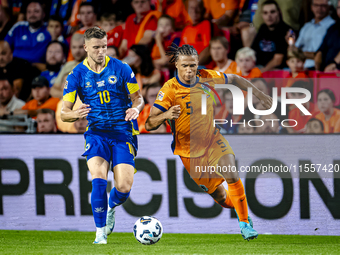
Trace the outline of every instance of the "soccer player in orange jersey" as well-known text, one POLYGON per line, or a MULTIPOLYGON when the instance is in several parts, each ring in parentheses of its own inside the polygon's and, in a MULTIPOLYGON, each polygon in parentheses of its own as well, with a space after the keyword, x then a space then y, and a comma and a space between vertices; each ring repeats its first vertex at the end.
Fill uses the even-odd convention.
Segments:
POLYGON ((170 62, 174 62, 177 69, 177 75, 165 83, 158 95, 145 126, 148 131, 157 129, 165 120, 170 120, 174 137, 172 148, 175 155, 179 155, 186 169, 196 183, 218 203, 225 208, 235 208, 238 217, 242 235, 245 240, 255 239, 259 235, 252 227, 252 222, 249 223, 247 203, 243 185, 240 179, 237 171, 232 170, 236 169, 235 160, 235 155, 227 140, 219 133, 219 129, 213 125, 213 96, 208 96, 206 115, 201 115, 201 98, 208 89, 214 91, 214 84, 233 84, 245 91, 249 87, 251 87, 255 96, 257 96, 267 110, 272 106, 272 98, 260 91, 247 80, 239 76, 232 74, 224 74, 218 71, 202 69, 198 71, 198 54, 194 47, 190 45, 184 45, 181 47, 171 47, 172 51, 166 53, 172 57, 170 62), (214 166, 217 170, 217 165, 226 167, 228 171, 197 171, 197 167, 205 167, 214 166), (225 180, 228 184, 228 192, 222 185, 225 180))

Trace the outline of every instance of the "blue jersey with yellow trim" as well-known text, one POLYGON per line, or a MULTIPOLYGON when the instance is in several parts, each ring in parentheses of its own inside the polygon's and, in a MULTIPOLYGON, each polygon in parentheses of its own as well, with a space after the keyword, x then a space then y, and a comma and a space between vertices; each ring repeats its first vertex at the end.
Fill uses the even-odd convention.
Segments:
POLYGON ((137 120, 129 121, 125 121, 126 110, 133 105, 128 95, 137 92, 139 89, 135 76, 129 65, 106 55, 104 68, 101 72, 96 72, 90 68, 86 58, 82 63, 78 64, 68 76, 64 86, 63 100, 74 103, 78 95, 83 103, 90 105, 91 109, 87 117, 88 123, 88 130, 96 132, 100 132, 108 136, 124 141, 128 141, 135 145, 133 135, 139 134, 137 120))

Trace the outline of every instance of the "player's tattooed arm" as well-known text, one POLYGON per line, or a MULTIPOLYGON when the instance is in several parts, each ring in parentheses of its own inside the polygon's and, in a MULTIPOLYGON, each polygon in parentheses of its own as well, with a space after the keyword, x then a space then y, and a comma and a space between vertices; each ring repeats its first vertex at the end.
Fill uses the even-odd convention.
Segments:
POLYGON ((84 104, 80 105, 78 109, 74 110, 72 110, 74 105, 75 104, 67 101, 63 101, 62 105, 61 114, 61 118, 63 122, 73 122, 79 119, 80 118, 86 118, 91 109, 90 106, 91 105, 84 104))
POLYGON ((165 120, 169 119, 170 120, 178 119, 180 115, 181 111, 180 106, 178 105, 176 105, 171 107, 165 112, 164 112, 159 109, 155 107, 152 107, 151 112, 147 120, 145 125, 145 129, 148 131, 156 130, 159 126, 163 124, 165 120))
POLYGON ((130 96, 132 103, 132 107, 126 110, 126 114, 125 121, 130 121, 137 118, 139 115, 139 114, 143 109, 145 104, 142 96, 140 92, 140 90, 138 90, 138 91, 130 95, 130 96))
POLYGON ((234 74, 227 74, 228 82, 230 84, 236 85, 236 86, 245 91, 247 91, 251 86, 252 90, 252 93, 259 99, 262 104, 266 109, 270 109, 272 105, 273 102, 271 97, 270 96, 265 94, 261 91, 255 86, 250 82, 242 77, 234 74))

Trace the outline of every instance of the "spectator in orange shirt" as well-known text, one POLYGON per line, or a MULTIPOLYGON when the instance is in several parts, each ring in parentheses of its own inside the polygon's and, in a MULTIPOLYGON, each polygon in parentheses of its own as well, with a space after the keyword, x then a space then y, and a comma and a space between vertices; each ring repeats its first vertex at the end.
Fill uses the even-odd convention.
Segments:
POLYGON ((323 122, 318 119, 314 118, 310 118, 306 125, 306 132, 304 133, 311 134, 320 134, 324 133, 324 127, 323 122))
POLYGON ((132 45, 137 44, 149 44, 153 38, 154 32, 157 28, 157 21, 161 14, 160 12, 151 10, 151 5, 150 0, 132 0, 132 6, 136 14, 131 14, 127 19, 125 24, 125 28, 123 36, 123 39, 119 48, 119 55, 123 58, 132 45))
MULTIPOLYGON (((286 62, 291 71, 290 74, 285 78, 308 78, 308 77, 304 71, 304 65, 306 58, 304 52, 300 49, 294 46, 288 48, 287 55, 287 60, 286 62)), ((293 83, 292 81, 285 86, 290 87, 293 83)))
POLYGON ((232 26, 234 22, 234 20, 238 13, 240 5, 241 0, 204 0, 204 5, 206 9, 206 16, 207 20, 212 18, 214 23, 216 23, 218 26, 223 27, 232 26))
POLYGON ((179 47, 185 44, 189 44, 193 46, 197 51, 199 55, 199 61, 200 65, 204 65, 209 63, 211 59, 209 47, 209 44, 212 37, 224 34, 218 28, 216 24, 212 24, 209 20, 204 20, 204 14, 205 10, 203 2, 199 0, 188 0, 188 12, 193 24, 185 27, 182 33, 180 44, 179 47))
POLYGON ((256 60, 255 51, 248 47, 244 47, 244 48, 239 49, 236 54, 237 71, 236 74, 243 77, 244 78, 262 78, 262 73, 259 68, 256 67, 256 60))
POLYGON ((84 2, 80 4, 79 9, 79 18, 83 27, 76 32, 77 33, 84 34, 87 29, 92 27, 95 26, 96 22, 97 15, 96 14, 94 5, 90 2, 84 2))
POLYGON ((191 20, 186 9, 184 4, 182 0, 161 0, 163 1, 158 0, 158 10, 163 14, 165 14, 171 16, 174 20, 174 29, 178 31, 178 30, 182 31, 185 26, 190 25, 192 24, 191 20))
POLYGON ((154 66, 158 69, 169 66, 169 62, 170 58, 166 54, 166 50, 168 50, 168 47, 174 43, 178 46, 180 42, 180 38, 177 33, 174 32, 175 27, 174 26, 174 19, 168 15, 162 15, 159 19, 157 28, 155 36, 155 43, 152 50, 151 55, 153 62, 154 66))
POLYGON ((324 89, 320 91, 319 90, 317 97, 317 104, 320 111, 319 113, 315 114, 314 118, 318 119, 323 122, 324 128, 324 133, 329 133, 340 132, 339 130, 335 130, 335 128, 340 120, 340 110, 334 107, 335 101, 336 101, 334 93, 329 89, 324 89))
POLYGON ((111 13, 104 13, 100 18, 100 26, 104 31, 108 33, 108 32, 116 27, 116 23, 115 14, 111 13))
POLYGON ((55 98, 50 96, 50 91, 49 82, 46 78, 42 76, 37 76, 39 77, 34 78, 32 82, 32 95, 34 99, 33 99, 28 102, 19 110, 15 110, 13 114, 27 114, 31 117, 36 117, 37 115, 37 110, 40 109, 47 108, 52 110, 55 111, 58 103, 59 102, 59 98, 55 98))
POLYGON ((148 48, 144 45, 134 45, 129 49, 127 57, 122 60, 130 65, 136 76, 136 79, 138 83, 143 96, 145 96, 146 90, 147 85, 158 82, 160 82, 161 76, 160 72, 154 68, 150 54, 148 48))
MULTIPOLYGON (((96 17, 95 9, 94 5, 90 2, 83 2, 80 4, 79 11, 79 16, 81 23, 84 26, 73 34, 81 34, 83 35, 87 29, 95 26, 96 25, 96 21, 97 15, 96 17)), ((71 53, 71 50, 70 48, 67 60, 67 62, 72 61, 75 59, 71 53)), ((70 37, 67 39, 70 40, 70 37)))
POLYGON ((215 36, 217 37, 213 37, 210 41, 210 53, 213 60, 216 64, 216 66, 214 70, 224 73, 229 74, 235 74, 237 71, 237 64, 234 60, 228 59, 228 56, 229 44, 226 38, 222 36, 215 36))
POLYGON ((116 15, 111 13, 106 13, 101 16, 101 22, 100 26, 107 32, 107 45, 110 46, 114 46, 118 48, 119 48, 123 39, 124 30, 125 24, 123 21, 119 20, 116 19, 116 15))
MULTIPOLYGON (((300 133, 305 131, 305 127, 307 123, 312 117, 312 116, 319 111, 317 107, 314 103, 310 102, 307 102, 302 104, 312 115, 308 115, 304 115, 299 108, 295 107, 294 109, 290 110, 288 114, 288 118, 291 120, 296 120, 294 121, 289 121, 289 125, 295 127, 287 127, 287 131, 290 133, 300 133)), ((310 90, 310 83, 306 81, 301 80, 297 80, 291 87, 302 88, 309 90, 310 90)), ((307 96, 303 93, 289 93, 291 99, 299 99, 304 98, 307 96)))

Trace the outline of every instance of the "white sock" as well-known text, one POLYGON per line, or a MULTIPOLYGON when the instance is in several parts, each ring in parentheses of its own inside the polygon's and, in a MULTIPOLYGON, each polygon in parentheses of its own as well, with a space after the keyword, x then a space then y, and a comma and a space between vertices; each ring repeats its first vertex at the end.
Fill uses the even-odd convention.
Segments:
POLYGON ((103 227, 99 228, 101 227, 96 227, 96 236, 102 236, 103 234, 106 235, 106 227, 105 226, 103 227))

